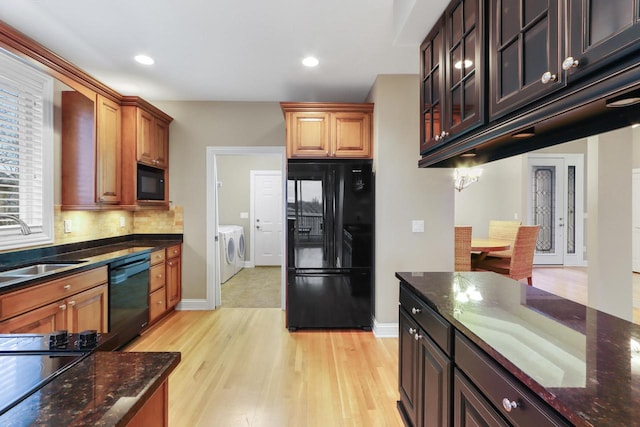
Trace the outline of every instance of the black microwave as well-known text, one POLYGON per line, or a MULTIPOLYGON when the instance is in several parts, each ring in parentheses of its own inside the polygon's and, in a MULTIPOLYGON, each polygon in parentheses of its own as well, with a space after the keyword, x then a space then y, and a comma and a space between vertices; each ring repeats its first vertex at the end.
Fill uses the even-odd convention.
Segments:
POLYGON ((165 172, 164 170, 142 165, 137 165, 137 200, 165 200, 165 187, 164 176, 165 172))

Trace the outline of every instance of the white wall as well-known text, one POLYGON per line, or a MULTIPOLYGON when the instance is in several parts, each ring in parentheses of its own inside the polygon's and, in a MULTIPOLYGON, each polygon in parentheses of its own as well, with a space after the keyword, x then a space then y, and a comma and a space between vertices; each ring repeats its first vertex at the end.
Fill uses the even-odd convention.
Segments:
POLYGON ((374 103, 374 168, 376 176, 375 279, 375 319, 378 324, 398 323, 398 296, 399 284, 394 272, 411 271, 453 271, 453 211, 454 201, 452 172, 448 169, 421 169, 417 167, 419 140, 419 79, 417 75, 384 75, 377 78, 369 95, 369 101, 374 103), (425 220, 425 233, 412 233, 411 220, 425 220))

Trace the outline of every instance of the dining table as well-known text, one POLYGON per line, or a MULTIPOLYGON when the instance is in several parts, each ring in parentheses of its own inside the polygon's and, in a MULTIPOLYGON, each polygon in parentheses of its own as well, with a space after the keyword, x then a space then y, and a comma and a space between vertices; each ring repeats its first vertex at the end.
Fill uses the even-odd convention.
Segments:
POLYGON ((472 258, 472 265, 483 261, 490 252, 508 250, 511 246, 511 241, 507 240, 487 238, 471 238, 471 252, 480 254, 472 258))

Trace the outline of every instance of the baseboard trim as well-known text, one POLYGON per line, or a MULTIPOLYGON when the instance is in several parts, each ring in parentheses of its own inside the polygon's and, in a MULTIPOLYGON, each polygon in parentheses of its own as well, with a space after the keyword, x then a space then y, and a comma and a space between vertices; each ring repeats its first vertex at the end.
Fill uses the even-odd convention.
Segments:
POLYGON ((398 323, 378 323, 374 317, 374 321, 373 332, 375 337, 380 338, 398 338, 399 334, 398 326, 399 327, 398 323))
POLYGON ((206 299, 183 299, 176 305, 176 310, 192 311, 201 310, 213 310, 214 308, 209 303, 206 299))

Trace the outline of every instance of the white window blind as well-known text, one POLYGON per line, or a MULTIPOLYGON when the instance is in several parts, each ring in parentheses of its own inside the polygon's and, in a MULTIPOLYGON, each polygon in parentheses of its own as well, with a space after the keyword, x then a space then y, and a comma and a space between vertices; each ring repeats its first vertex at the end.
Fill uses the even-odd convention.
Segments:
POLYGON ((53 242, 53 177, 52 170, 53 158, 53 120, 53 83, 52 78, 18 59, 6 51, 0 49, 0 249, 6 249, 53 242))

